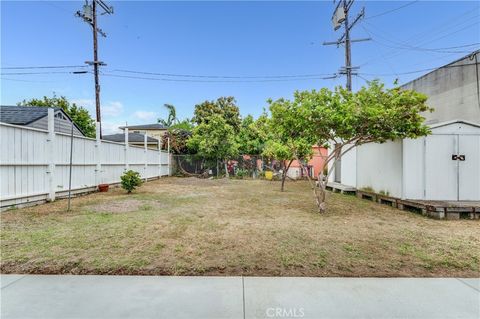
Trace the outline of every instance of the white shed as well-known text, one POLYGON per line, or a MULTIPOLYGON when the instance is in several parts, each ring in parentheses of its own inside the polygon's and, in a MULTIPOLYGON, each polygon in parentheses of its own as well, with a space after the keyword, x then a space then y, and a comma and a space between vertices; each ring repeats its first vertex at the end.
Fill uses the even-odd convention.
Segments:
POLYGON ((480 200, 480 124, 459 120, 455 120, 431 125, 431 135, 417 139, 408 139, 380 144, 367 144, 353 149, 349 155, 344 157, 339 165, 341 169, 331 174, 331 180, 360 189, 365 189, 403 199, 432 200, 448 200, 452 201, 463 200, 480 200))

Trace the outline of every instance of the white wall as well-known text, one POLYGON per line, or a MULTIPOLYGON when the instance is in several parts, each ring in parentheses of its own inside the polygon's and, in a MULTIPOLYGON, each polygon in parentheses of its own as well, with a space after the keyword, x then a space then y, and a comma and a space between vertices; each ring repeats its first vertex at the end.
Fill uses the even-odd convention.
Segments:
MULTIPOLYGON (((14 125, 0 123, 0 207, 23 204, 28 202, 48 199, 52 200, 68 191, 70 148, 70 135, 62 133, 49 134, 49 131, 14 125)), ((138 171, 144 179, 168 175, 168 152, 132 146, 126 147, 125 144, 74 136, 73 143, 72 187, 79 192, 93 190, 99 183, 116 183, 120 181, 120 177, 126 168, 138 171)))
MULTIPOLYGON (((356 177, 357 173, 356 169, 357 165, 356 162, 357 154, 357 149, 353 148, 343 155, 341 159, 341 184, 347 185, 349 186, 356 187, 356 177)), ((328 170, 332 172, 329 177, 329 182, 334 182, 335 178, 335 171, 334 162, 333 160, 328 163, 328 170)), ((329 155, 334 148, 333 145, 328 149, 329 155)), ((347 145, 344 148, 344 150, 351 146, 347 145)))
POLYGON ((401 141, 390 142, 390 141, 382 144, 374 143, 365 144, 361 146, 357 147, 357 189, 367 188, 371 188, 378 193, 383 192, 395 197, 402 197, 402 145, 401 141))
POLYGON ((357 148, 354 148, 344 154, 341 160, 341 182, 342 184, 355 187, 357 183, 357 148))
POLYGON ((402 199, 424 199, 425 179, 424 167, 425 165, 425 137, 417 139, 407 139, 403 140, 403 194, 402 199))

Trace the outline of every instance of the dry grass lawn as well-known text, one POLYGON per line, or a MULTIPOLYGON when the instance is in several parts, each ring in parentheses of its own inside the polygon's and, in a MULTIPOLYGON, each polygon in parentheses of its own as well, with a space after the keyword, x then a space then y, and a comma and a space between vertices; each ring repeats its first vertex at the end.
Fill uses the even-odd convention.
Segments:
POLYGON ((118 188, 106 193, 98 193, 74 199, 72 212, 66 212, 66 200, 38 206, 1 213, 1 273, 139 274, 176 275, 263 275, 286 276, 457 276, 468 277, 479 276, 480 236, 480 222, 470 220, 440 221, 341 194, 328 194, 328 213, 321 215, 316 212, 311 192, 306 182, 288 182, 284 193, 279 192, 279 183, 256 180, 201 180, 193 178, 166 178, 145 184, 130 196, 118 188))

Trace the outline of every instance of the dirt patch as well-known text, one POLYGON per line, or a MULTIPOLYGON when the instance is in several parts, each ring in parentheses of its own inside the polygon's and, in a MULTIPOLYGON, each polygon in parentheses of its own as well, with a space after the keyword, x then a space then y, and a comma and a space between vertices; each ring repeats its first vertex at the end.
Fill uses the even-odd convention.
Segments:
POLYGON ((138 211, 143 210, 149 210, 161 208, 165 206, 161 202, 150 200, 126 199, 122 200, 114 201, 109 201, 98 204, 84 206, 86 210, 96 212, 121 213, 125 213, 138 211))

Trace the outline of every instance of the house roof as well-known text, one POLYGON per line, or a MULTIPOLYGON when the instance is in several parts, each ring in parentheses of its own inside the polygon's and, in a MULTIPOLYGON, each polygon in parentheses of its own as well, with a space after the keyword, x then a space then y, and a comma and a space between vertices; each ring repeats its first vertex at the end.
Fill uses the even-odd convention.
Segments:
MULTIPOLYGON (((28 106, 10 106, 0 105, 0 122, 16 125, 28 125, 44 117, 48 116, 48 109, 51 108, 56 112, 61 112, 72 122, 73 122, 69 115, 62 109, 57 107, 50 107, 28 106)), ((82 135, 86 135, 77 124, 73 123, 77 129, 81 132, 82 135)))
MULTIPOLYGON (((36 107, 14 106, 5 106, 1 105, 0 108, 0 121, 6 123, 18 125, 27 125, 40 119, 48 115, 48 107, 36 107)), ((53 108, 56 110, 62 110, 59 108, 53 108)))
POLYGON ((132 125, 122 126, 119 128, 123 130, 124 128, 133 129, 154 130, 165 130, 169 128, 167 127, 162 124, 158 123, 155 123, 153 124, 136 125, 130 126, 132 125))
MULTIPOLYGON (((103 134, 102 139, 115 142, 125 142, 125 134, 123 133, 119 133, 117 134, 108 135, 104 135, 103 134)), ((139 133, 130 133, 129 132, 128 137, 129 142, 139 143, 143 143, 144 141, 144 135, 139 133)), ((147 142, 148 144, 152 143, 157 144, 158 140, 149 136, 147 136, 147 142)))

